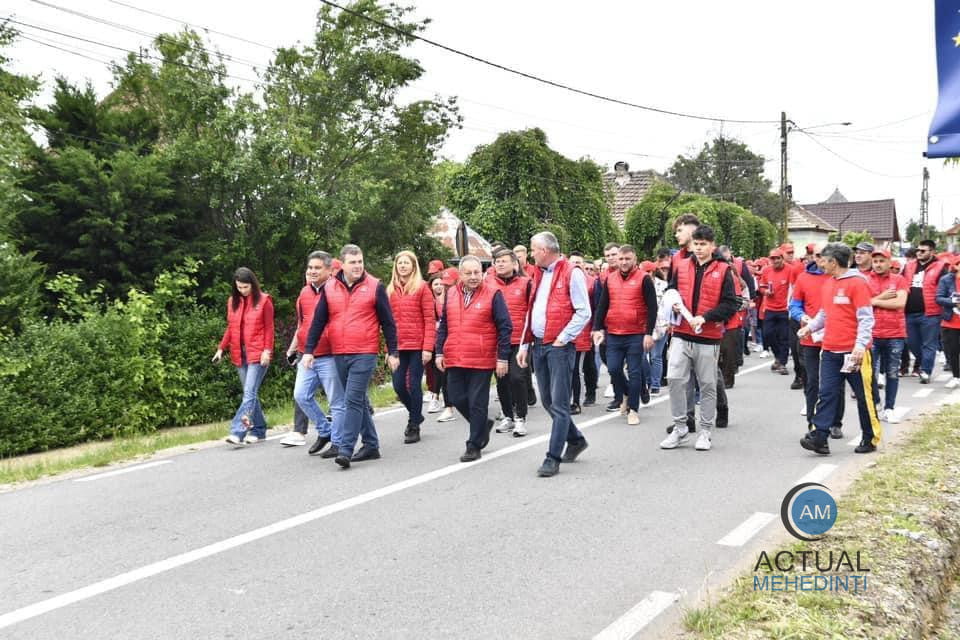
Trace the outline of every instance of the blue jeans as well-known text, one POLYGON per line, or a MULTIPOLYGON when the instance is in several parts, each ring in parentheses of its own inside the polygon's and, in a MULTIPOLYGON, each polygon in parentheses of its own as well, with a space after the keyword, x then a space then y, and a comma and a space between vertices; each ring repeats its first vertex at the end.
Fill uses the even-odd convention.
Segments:
POLYGON ((576 357, 575 346, 572 342, 562 347, 555 347, 551 344, 545 344, 538 338, 533 345, 533 362, 541 403, 552 418, 552 428, 547 457, 560 462, 565 442, 576 444, 585 441, 583 434, 577 429, 570 416, 571 379, 576 357))
POLYGON ((660 389, 663 376, 664 360, 663 356, 664 350, 667 340, 667 336, 665 335, 659 339, 654 341, 653 347, 649 355, 650 359, 650 385, 652 389, 660 389))
POLYGON ((336 369, 333 356, 319 356, 314 358, 312 367, 308 370, 302 366, 298 366, 294 390, 294 399, 307 417, 315 423, 318 436, 330 438, 333 444, 339 446, 344 416, 344 393, 336 369), (332 420, 328 420, 316 400, 315 395, 319 386, 322 386, 328 399, 332 420))
POLYGON ((614 400, 622 400, 622 394, 626 391, 628 408, 632 410, 639 410, 639 400, 641 389, 649 375, 649 365, 643 347, 644 334, 616 335, 608 333, 606 337, 607 347, 607 364, 614 386, 615 390, 619 390, 614 400), (627 367, 627 375, 625 378, 623 369, 625 359, 627 367))
POLYGON ((763 341, 765 346, 769 347, 778 363, 786 366, 790 352, 789 327, 789 318, 786 311, 767 311, 763 323, 763 341))
POLYGON ((340 384, 344 391, 345 407, 341 442, 337 445, 343 455, 352 455, 359 436, 363 445, 373 449, 379 449, 379 439, 368 407, 367 390, 377 362, 377 354, 349 354, 347 355, 335 355, 334 360, 340 384))
POLYGON ((933 316, 913 313, 906 315, 907 335, 907 341, 911 352, 920 364, 920 370, 929 375, 933 372, 938 345, 941 319, 939 315, 933 316))
MULTIPOLYGON (((807 375, 804 381, 804 392, 805 396, 807 421, 808 425, 812 425, 816 409, 820 386, 820 362, 821 346, 799 345, 801 355, 807 375)), ((845 410, 845 393, 840 393, 837 400, 837 405, 834 411, 833 426, 842 427, 845 410)))
POLYGON ((876 411, 876 399, 873 393, 873 370, 871 352, 865 351, 859 370, 851 373, 840 373, 846 354, 821 350, 819 376, 819 397, 812 421, 821 439, 826 440, 829 434, 829 428, 834 425, 839 408, 839 402, 845 392, 844 381, 848 382, 856 397, 858 413, 862 437, 862 441, 878 445, 881 439, 882 431, 876 411))
POLYGON ((422 381, 424 370, 422 359, 422 351, 405 350, 399 352, 399 359, 400 363, 396 371, 392 375, 393 388, 401 402, 406 408, 409 414, 409 423, 417 427, 424 421, 422 405, 422 381))
POLYGON ((259 390, 268 367, 257 364, 244 364, 237 368, 240 381, 243 388, 242 401, 231 422, 231 434, 243 438, 247 432, 242 422, 242 418, 247 415, 252 425, 249 434, 261 438, 265 438, 267 427, 266 421, 258 395, 259 390))
POLYGON ((899 381, 899 370, 902 353, 904 346, 904 338, 875 338, 872 350, 872 355, 876 365, 875 370, 883 371, 886 377, 884 409, 891 409, 895 407, 899 381))

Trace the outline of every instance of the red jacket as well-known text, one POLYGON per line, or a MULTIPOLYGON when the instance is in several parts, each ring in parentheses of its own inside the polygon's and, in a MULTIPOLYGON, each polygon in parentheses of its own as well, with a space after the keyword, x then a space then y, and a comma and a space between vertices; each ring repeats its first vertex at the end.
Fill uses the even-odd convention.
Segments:
POLYGON ((355 284, 352 291, 337 277, 330 277, 324 285, 329 314, 326 331, 333 354, 378 354, 380 345, 380 323, 376 308, 376 294, 379 280, 368 274, 363 275, 364 280, 355 284))
POLYGON ((499 289, 484 281, 474 292, 468 305, 464 307, 463 285, 459 284, 448 289, 446 296, 446 318, 447 334, 443 349, 444 367, 454 367, 485 370, 494 370, 497 364, 498 338, 497 328, 493 316, 493 300, 499 289))
MULTIPOLYGON (((571 320, 575 312, 570 296, 570 276, 572 268, 568 261, 561 258, 555 264, 552 278, 551 289, 548 294, 546 310, 546 324, 543 339, 543 343, 553 343, 571 320)), ((536 298, 536 293, 542 281, 542 272, 538 271, 532 300, 536 298)), ((526 341, 532 341, 532 332, 526 337, 526 341)), ((531 301, 531 314, 534 305, 531 301)), ((533 323, 527 322, 528 327, 533 323)))
MULTIPOLYGON (((681 264, 677 272, 677 287, 687 309, 695 316, 700 315, 717 307, 720 301, 723 281, 729 266, 726 262, 715 260, 708 265, 701 281, 701 289, 696 308, 693 307, 693 292, 696 276, 696 264, 695 259, 691 259, 681 264)), ((722 322, 704 322, 701 333, 697 334, 685 319, 681 319, 681 323, 673 329, 675 333, 717 340, 722 339, 724 327, 722 322)))
POLYGON ((268 350, 272 353, 274 346, 274 310, 271 298, 268 294, 261 292, 259 303, 254 305, 251 296, 241 297, 240 303, 235 310, 230 299, 227 303, 227 326, 219 347, 222 351, 229 348, 231 361, 235 366, 242 366, 241 346, 245 347, 247 364, 259 364, 263 350, 268 350))
MULTIPOLYGON (((874 306, 873 310, 875 322, 872 334, 874 338, 888 339, 893 338, 906 338, 906 330, 905 313, 903 309, 896 310, 886 309, 874 306)), ((885 276, 881 276, 871 271, 867 276, 872 296, 876 296, 887 290, 908 292, 909 287, 908 283, 902 276, 888 272, 885 276)))
POLYGON ((390 303, 397 329, 399 351, 433 351, 435 346, 436 334, 435 314, 433 306, 433 294, 428 284, 424 282, 416 291, 410 294, 404 293, 396 286, 390 296, 390 303))
MULTIPOLYGON (((822 306, 822 290, 830 276, 824 273, 812 273, 804 270, 797 278, 792 295, 793 300, 802 302, 804 314, 811 318, 815 317, 819 312, 822 306)), ((808 335, 801 339, 799 344, 812 347, 821 346, 808 335)))
MULTIPOLYGON (((322 296, 323 284, 318 290, 308 283, 302 289, 296 302, 296 307, 298 323, 297 334, 297 345, 300 352, 304 351, 314 312, 322 296)), ((332 354, 328 333, 325 329, 314 351, 313 356, 327 356, 332 354)))
MULTIPOLYGON (((922 287, 924 306, 924 316, 940 316, 942 311, 941 307, 936 302, 936 291, 938 282, 940 277, 944 272, 944 262, 935 259, 923 272, 922 287)), ((902 273, 909 287, 914 286, 912 282, 917 271, 918 264, 916 260, 911 260, 907 264, 902 273)))
POLYGON ((495 274, 486 281, 493 288, 500 291, 504 298, 513 326, 511 337, 511 345, 519 345, 522 340, 525 321, 531 307, 533 287, 531 279, 526 276, 515 276, 508 283, 495 274))
POLYGON ((767 312, 779 312, 786 311, 788 307, 788 294, 793 270, 785 266, 781 270, 776 270, 772 265, 766 267, 761 271, 760 284, 761 288, 771 284, 773 291, 772 295, 764 296, 764 310, 767 312))
POLYGON ((646 325, 648 310, 643 295, 643 282, 646 275, 641 269, 634 269, 625 280, 620 274, 606 279, 606 285, 609 298, 609 306, 605 322, 607 333, 615 335, 631 335, 648 333, 646 325))

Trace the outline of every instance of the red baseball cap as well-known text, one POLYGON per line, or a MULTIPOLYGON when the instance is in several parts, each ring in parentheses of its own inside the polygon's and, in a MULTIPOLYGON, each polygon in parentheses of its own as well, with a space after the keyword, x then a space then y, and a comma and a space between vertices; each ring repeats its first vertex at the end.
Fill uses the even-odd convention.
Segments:
POLYGON ((642 270, 648 272, 652 271, 656 269, 656 264, 651 261, 644 260, 640 265, 642 270))
POLYGON ((456 284, 459 278, 459 271, 454 267, 449 267, 443 271, 442 281, 444 285, 448 286, 452 286, 456 284))
POLYGON ((806 246, 806 253, 811 254, 815 253, 815 249, 816 247, 815 243, 808 243, 806 246))
POLYGON ((781 248, 775 248, 770 251, 769 256, 771 258, 777 257, 782 258, 783 256, 783 252, 781 248))
POLYGON ((338 259, 333 257, 332 262, 332 268, 334 271, 338 271, 342 269, 342 262, 338 259))
POLYGON ((893 259, 891 262, 891 267, 894 268, 900 269, 902 268, 902 264, 900 260, 898 259, 893 259))
POLYGON ((787 242, 789 243, 784 243, 779 246, 779 250, 784 253, 794 253, 794 244, 787 242))
POLYGON ((436 259, 429 262, 427 273, 429 275, 443 271, 444 265, 441 260, 436 259))
POLYGON ((893 256, 892 255, 889 249, 878 248, 873 251, 871 255, 881 255, 889 259, 893 256))

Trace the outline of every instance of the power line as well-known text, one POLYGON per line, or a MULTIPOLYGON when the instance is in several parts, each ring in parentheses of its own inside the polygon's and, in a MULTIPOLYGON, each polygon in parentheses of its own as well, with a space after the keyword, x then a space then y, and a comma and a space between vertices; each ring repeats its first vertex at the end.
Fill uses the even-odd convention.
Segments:
POLYGON ((875 171, 846 158, 825 145, 814 137, 813 135, 801 130, 800 132, 807 136, 811 140, 828 152, 843 161, 865 172, 873 174, 878 176, 896 179, 912 179, 918 177, 915 175, 893 175, 875 171))
POLYGON ((698 120, 744 124, 773 124, 779 121, 723 118, 675 111, 639 104, 581 89, 500 64, 440 43, 351 9, 346 8, 330 0, 319 0, 324 4, 387 29, 411 39, 418 40, 430 45, 471 60, 542 84, 599 100, 654 113, 698 120))
POLYGON ((29 41, 54 49, 58 50, 102 64, 110 64, 109 60, 100 59, 72 50, 50 43, 53 41, 45 42, 28 36, 20 32, 19 37, 25 40, 29 41))

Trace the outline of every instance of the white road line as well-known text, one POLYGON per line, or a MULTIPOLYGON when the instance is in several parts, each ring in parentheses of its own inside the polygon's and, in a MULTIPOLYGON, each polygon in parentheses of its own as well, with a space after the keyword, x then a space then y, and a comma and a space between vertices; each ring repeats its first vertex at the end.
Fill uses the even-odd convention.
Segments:
POLYGON ((940 400, 938 404, 942 406, 955 404, 960 403, 960 391, 954 391, 948 395, 940 400))
POLYGON ((659 591, 654 591, 610 625, 592 638, 595 640, 629 640, 672 604, 678 598, 677 594, 659 591))
POLYGON ((89 482, 98 480, 109 477, 120 475, 158 466, 172 463, 172 460, 162 460, 147 463, 140 465, 128 467, 100 474, 73 479, 74 482, 89 482))
POLYGON ((285 433, 281 433, 271 436, 265 438, 264 441, 270 441, 278 439, 285 437, 290 433, 288 432, 283 432, 285 433))
POLYGON ((859 445, 861 441, 861 436, 858 435, 847 442, 848 447, 849 446, 854 446, 854 447, 859 445))
POLYGON ((399 407, 397 408, 380 411, 376 410, 373 416, 375 420, 380 417, 383 416, 401 412, 407 410, 403 407, 399 407))
POLYGON ((938 382, 946 382, 951 379, 952 374, 950 373, 944 373, 940 375, 936 378, 937 383, 938 382))
MULTIPOLYGON (((296 527, 310 523, 340 512, 497 459, 548 441, 550 437, 548 433, 534 437, 524 437, 523 441, 488 454, 473 463, 456 463, 310 511, 238 535, 203 547, 161 560, 69 592, 0 615, 0 630, 4 628, 119 588, 296 527)), ((646 618, 645 624, 668 605, 662 605, 664 592, 654 592, 652 602, 643 601, 622 618, 641 619, 634 611, 640 609, 646 618)), ((578 425, 581 430, 621 417, 618 413, 612 413, 589 420, 578 425)), ((668 395, 652 400, 650 404, 659 404, 670 399, 668 395)), ((736 375, 744 375, 765 366, 761 365, 740 372, 736 375)), ((604 630, 598 638, 612 638, 620 636, 603 636, 604 630)), ((836 465, 820 465, 831 467, 830 472, 836 465)))
POLYGON ((925 398, 931 395, 934 389, 929 387, 922 389, 918 390, 912 394, 912 397, 917 398, 925 398))
POLYGON ((738 547, 743 545, 755 535, 764 527, 776 517, 774 514, 760 512, 756 512, 721 539, 717 541, 717 544, 727 546, 738 547))
POLYGON ((839 466, 835 464, 824 463, 817 466, 810 472, 798 480, 795 484, 796 485, 808 482, 820 483, 824 480, 839 466))

